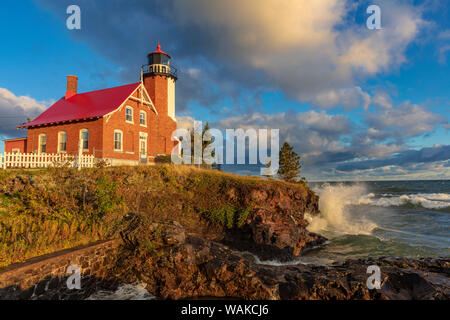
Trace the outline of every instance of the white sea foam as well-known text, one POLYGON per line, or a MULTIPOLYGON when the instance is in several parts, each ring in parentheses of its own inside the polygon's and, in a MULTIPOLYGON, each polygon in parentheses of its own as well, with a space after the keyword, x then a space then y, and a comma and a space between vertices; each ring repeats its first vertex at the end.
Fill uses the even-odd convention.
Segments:
POLYGON ((153 300, 157 298, 149 293, 145 288, 145 284, 138 284, 134 285, 130 284, 122 284, 114 291, 109 291, 103 290, 96 292, 86 299, 89 300, 153 300))
POLYGON ((274 266, 291 266, 301 264, 305 264, 303 265, 309 264, 309 262, 305 262, 298 259, 289 261, 283 262, 276 260, 262 260, 256 255, 252 253, 247 251, 239 252, 242 254, 253 256, 254 261, 256 264, 274 266))
POLYGON ((378 206, 386 207, 395 206, 402 206, 406 204, 420 205, 425 208, 432 209, 438 209, 443 208, 450 207, 450 194, 442 193, 433 193, 427 194, 423 193, 417 194, 407 194, 399 196, 384 196, 377 199, 374 194, 370 193, 361 197, 355 201, 351 203, 356 205, 361 204, 371 205, 378 206))
POLYGON ((367 195, 367 191, 364 185, 344 185, 342 184, 336 185, 325 184, 317 190, 319 197, 319 208, 321 212, 319 216, 305 215, 309 223, 308 230, 319 233, 326 231, 341 234, 370 234, 377 226, 374 222, 366 220, 361 217, 352 217, 348 209, 348 205, 356 203, 362 198, 367 195))
POLYGON ((362 184, 345 185, 341 184, 333 185, 329 184, 325 184, 315 189, 320 197, 319 202, 319 208, 321 212, 319 216, 306 215, 306 218, 310 224, 307 228, 311 231, 320 233, 321 232, 327 231, 339 234, 364 234, 369 235, 378 225, 369 219, 371 217, 351 216, 349 205, 368 205, 382 207, 396 207, 410 205, 421 206, 428 209, 438 209, 450 207, 450 194, 446 193, 429 193, 407 194, 402 195, 386 194, 378 196, 373 193, 368 192, 366 186, 362 184))

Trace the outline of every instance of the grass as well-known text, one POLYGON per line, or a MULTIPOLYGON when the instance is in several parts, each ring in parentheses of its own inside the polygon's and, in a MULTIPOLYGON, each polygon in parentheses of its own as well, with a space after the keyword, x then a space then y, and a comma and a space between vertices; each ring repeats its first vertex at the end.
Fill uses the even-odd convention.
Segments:
POLYGON ((145 230, 152 222, 176 220, 181 223, 187 232, 219 234, 229 229, 243 227, 253 207, 249 196, 254 189, 272 191, 293 189, 304 194, 312 191, 301 185, 254 177, 243 177, 212 170, 198 169, 193 167, 162 164, 155 166, 147 166, 85 169, 80 171, 64 168, 55 168, 44 170, 7 170, 0 172, 0 267, 11 263, 23 261, 32 257, 92 242, 119 237, 121 232, 127 232, 138 225, 141 231, 134 233, 145 247, 150 248, 154 246, 145 239, 145 230))

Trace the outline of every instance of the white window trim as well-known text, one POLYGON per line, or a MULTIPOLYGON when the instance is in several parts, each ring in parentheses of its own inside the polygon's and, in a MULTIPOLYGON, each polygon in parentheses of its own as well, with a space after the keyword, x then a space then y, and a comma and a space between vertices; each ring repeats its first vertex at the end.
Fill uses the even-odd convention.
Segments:
POLYGON ((45 152, 40 151, 42 150, 42 137, 45 136, 46 142, 46 149, 47 151, 47 135, 45 133, 41 133, 40 135, 39 133, 38 140, 38 153, 41 154, 41 153, 44 154, 47 152, 45 150, 45 152))
POLYGON ((114 151, 117 152, 123 152, 123 133, 122 131, 117 129, 118 130, 114 130, 114 137, 113 141, 114 145, 114 151), (116 133, 120 133, 120 144, 121 148, 120 149, 116 149, 116 133))
MULTIPOLYGON (((90 138, 89 129, 85 128, 80 130, 79 137, 80 141, 82 141, 83 141, 82 138, 82 134, 85 132, 89 133, 88 134, 88 148, 86 149, 85 150, 83 146, 83 152, 88 152, 89 150, 89 142, 90 138)), ((84 143, 82 142, 83 144, 84 146, 84 143)), ((79 149, 79 146, 78 147, 79 149)))
POLYGON ((11 153, 15 154, 16 153, 21 153, 20 150, 20 148, 12 148, 11 151, 11 153))
POLYGON ((125 122, 127 123, 134 124, 134 111, 133 107, 129 106, 126 106, 125 109, 125 122), (131 116, 132 120, 131 121, 127 120, 127 110, 131 110, 131 116))
POLYGON ((139 122, 140 126, 145 127, 147 127, 148 120, 147 119, 147 112, 146 112, 142 110, 141 110, 139 114, 139 122), (141 124, 141 117, 140 119, 141 114, 144 114, 145 116, 145 124, 141 124))
POLYGON ((65 131, 59 131, 58 134, 58 142, 57 149, 58 153, 67 153, 67 132, 65 131), (66 142, 65 140, 66 145, 66 149, 65 151, 61 151, 60 147, 61 141, 61 134, 64 133, 66 138, 66 142))
POLYGON ((141 145, 141 138, 144 138, 146 142, 145 147, 146 145, 145 155, 147 158, 148 154, 148 133, 144 132, 139 132, 139 154, 141 157, 141 149, 140 151, 141 145))

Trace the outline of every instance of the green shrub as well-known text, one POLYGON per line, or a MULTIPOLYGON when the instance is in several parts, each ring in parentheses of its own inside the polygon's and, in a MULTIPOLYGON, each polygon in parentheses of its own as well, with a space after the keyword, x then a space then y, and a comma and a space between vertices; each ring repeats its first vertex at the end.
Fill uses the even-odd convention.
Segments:
POLYGON ((97 181, 96 196, 97 209, 100 217, 101 217, 108 213, 114 208, 120 198, 117 195, 117 184, 111 181, 105 176, 101 176, 97 181))
POLYGON ((243 209, 240 209, 230 205, 225 205, 215 209, 208 210, 202 209, 199 210, 212 224, 230 229, 243 227, 249 214, 251 210, 251 206, 250 205, 243 209))

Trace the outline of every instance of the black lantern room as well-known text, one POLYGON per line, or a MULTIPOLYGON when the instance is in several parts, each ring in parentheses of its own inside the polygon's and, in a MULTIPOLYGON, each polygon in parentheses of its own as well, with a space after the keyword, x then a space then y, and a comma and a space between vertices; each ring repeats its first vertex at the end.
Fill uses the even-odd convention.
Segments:
POLYGON ((161 50, 161 47, 158 41, 157 49, 154 51, 148 54, 148 65, 143 66, 143 70, 145 75, 163 75, 171 77, 177 79, 177 71, 174 67, 169 64, 171 59, 170 55, 161 50))

